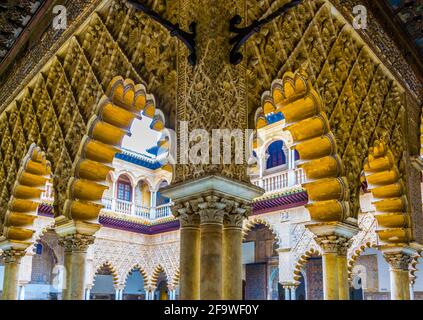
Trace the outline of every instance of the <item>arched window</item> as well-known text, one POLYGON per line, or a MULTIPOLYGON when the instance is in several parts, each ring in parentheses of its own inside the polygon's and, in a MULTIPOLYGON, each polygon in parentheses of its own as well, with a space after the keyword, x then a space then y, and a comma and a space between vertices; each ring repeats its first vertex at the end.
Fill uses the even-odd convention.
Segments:
POLYGON ((117 199, 126 201, 130 202, 132 198, 132 187, 129 179, 127 176, 123 175, 124 176, 120 176, 117 182, 117 199))
MULTIPOLYGON (((156 206, 158 206, 166 204, 170 202, 170 199, 160 194, 160 191, 157 191, 156 204, 156 206)), ((168 185, 169 184, 165 181, 162 181, 159 187, 159 189, 160 189, 168 185)))
POLYGON ((286 158, 285 154, 283 150, 283 141, 279 140, 270 144, 267 150, 267 154, 269 155, 267 162, 266 168, 268 169, 280 166, 286 163, 286 158))
POLYGON ((299 154, 297 150, 294 150, 294 161, 296 161, 300 159, 300 158, 299 154))

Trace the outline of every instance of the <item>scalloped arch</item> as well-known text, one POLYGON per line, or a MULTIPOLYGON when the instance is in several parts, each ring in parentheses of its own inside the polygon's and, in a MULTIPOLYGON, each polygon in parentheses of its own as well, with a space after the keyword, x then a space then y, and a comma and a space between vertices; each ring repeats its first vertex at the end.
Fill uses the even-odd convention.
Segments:
POLYGON ((33 142, 29 148, 21 163, 4 218, 3 228, 2 233, 8 243, 7 247, 18 249, 27 249, 33 242, 33 238, 35 231, 34 221, 37 217, 37 209, 41 201, 41 195, 45 188, 46 182, 51 180, 51 170, 50 163, 46 158, 45 153, 33 142))
POLYGON ((160 275, 160 273, 163 273, 165 276, 168 283, 170 283, 171 282, 169 278, 169 276, 166 272, 164 268, 159 264, 160 265, 156 266, 151 277, 150 285, 154 287, 157 287, 158 283, 157 282, 158 278, 160 275))
POLYGON ((358 248, 355 250, 354 251, 348 261, 348 275, 349 281, 352 281, 352 275, 353 269, 357 261, 357 260, 366 249, 373 248, 377 248, 377 244, 369 241, 364 244, 363 244, 358 248))
MULTIPOLYGON (((263 93, 261 111, 256 114, 256 130, 267 125, 266 115, 276 112, 282 112, 287 126, 282 130, 290 132, 293 142, 292 148, 298 152, 300 160, 299 167, 304 169, 307 181, 301 185, 306 189, 310 202, 305 206, 309 212, 312 220, 318 222, 332 222, 343 221, 350 215, 349 196, 349 188, 342 161, 337 152, 336 140, 331 130, 326 114, 323 110, 323 103, 318 93, 312 86, 304 67, 295 72, 286 72, 282 79, 274 80, 271 86, 271 90, 263 93)), ((252 144, 257 147, 257 140, 252 144)))
MULTIPOLYGON (((117 76, 111 80, 107 90, 96 106, 95 113, 89 121, 87 127, 87 131, 80 144, 79 150, 73 164, 71 177, 67 189, 67 196, 64 206, 64 215, 71 220, 97 223, 100 211, 103 207, 101 200, 104 192, 108 187, 106 180, 107 174, 114 169, 111 165, 116 153, 120 152, 120 148, 124 136, 130 134, 130 128, 135 118, 140 118, 140 113, 151 118, 156 114, 155 100, 153 95, 147 94, 143 84, 135 84, 131 79, 127 79, 117 76)), ((166 164, 161 168, 171 171, 172 167, 166 164)))
POLYGON ((297 284, 299 285, 299 279, 301 278, 301 274, 303 269, 308 261, 310 257, 318 255, 318 256, 322 256, 320 250, 317 250, 313 248, 312 248, 308 250, 302 255, 300 257, 295 264, 295 265, 293 269, 293 277, 297 284))
POLYGON ((104 267, 107 267, 111 274, 113 278, 113 282, 114 286, 118 286, 118 285, 120 282, 118 273, 116 269, 112 264, 110 261, 106 261, 96 266, 94 276, 93 274, 93 279, 92 283, 94 284, 96 279, 96 276, 99 270, 104 267))
POLYGON ((143 278, 144 283, 144 287, 146 287, 148 284, 148 276, 145 270, 138 264, 136 264, 128 271, 123 275, 123 283, 126 287, 126 283, 131 272, 135 271, 139 271, 143 278))
POLYGON ((373 147, 369 148, 369 154, 364 164, 364 171, 366 180, 368 185, 367 188, 372 194, 374 200, 373 204, 376 210, 374 216, 377 221, 377 227, 376 232, 381 242, 385 244, 407 244, 411 240, 410 219, 408 211, 408 204, 405 186, 402 180, 393 154, 384 141, 375 140, 373 147))
POLYGON ((251 220, 247 220, 244 224, 242 232, 243 234, 243 238, 244 240, 249 231, 251 231, 255 226, 262 225, 266 226, 272 233, 275 238, 275 243, 279 248, 280 242, 280 238, 278 234, 275 230, 273 226, 266 220, 261 218, 255 218, 251 220))

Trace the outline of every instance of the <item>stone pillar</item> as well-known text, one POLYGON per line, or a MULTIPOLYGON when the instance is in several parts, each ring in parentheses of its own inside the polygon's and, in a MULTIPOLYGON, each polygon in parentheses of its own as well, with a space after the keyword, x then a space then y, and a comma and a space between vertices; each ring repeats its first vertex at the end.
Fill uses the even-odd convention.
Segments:
POLYGON ((179 282, 180 290, 180 296, 181 300, 200 300, 200 216, 191 212, 186 208, 179 209, 181 229, 180 227, 180 278, 179 282))
POLYGON ((167 197, 172 198, 175 204, 173 208, 173 214, 181 218, 181 235, 180 288, 181 299, 186 299, 187 295, 193 298, 217 300, 226 297, 236 299, 242 298, 242 276, 241 253, 242 243, 240 228, 242 221, 242 214, 246 215, 252 200, 263 193, 262 189, 247 183, 241 183, 222 176, 212 175, 197 179, 172 185, 162 189, 162 194, 167 197), (197 224, 191 219, 189 225, 186 218, 200 216, 200 245, 197 241, 198 237, 197 224), (224 218, 225 216, 225 241, 223 241, 224 218), (187 225, 191 226, 189 234, 184 230, 187 225), (200 275, 199 281, 197 282, 198 270, 200 275), (198 256, 200 258, 198 267, 198 256), (198 288, 200 293, 198 297, 198 288))
POLYGON ((414 296, 414 285, 413 281, 410 281, 410 288, 409 286, 410 294, 410 300, 414 300, 415 299, 414 296))
POLYGON ((223 236, 223 266, 222 264, 223 272, 223 291, 222 296, 224 300, 242 300, 242 227, 243 221, 246 217, 246 210, 241 208, 236 207, 232 203, 233 213, 224 215, 223 236))
POLYGON ((90 300, 90 294, 91 288, 86 288, 85 291, 85 298, 83 299, 87 300, 90 300))
POLYGON ((391 300, 410 300, 409 265, 411 262, 412 258, 408 253, 400 252, 385 252, 384 257, 388 263, 390 267, 391 296, 391 300))
POLYGON ((200 211, 200 239, 201 243, 200 262, 200 300, 218 300, 222 299, 222 242, 224 207, 225 207, 224 203, 220 202, 217 196, 207 196, 205 202, 199 203, 200 211))
POLYGON ((290 293, 291 300, 296 300, 296 288, 298 287, 294 286, 292 286, 290 287, 290 291, 291 295, 290 293))
POLYGON ((339 300, 338 271, 338 245, 337 236, 327 236, 325 237, 320 237, 316 238, 316 241, 320 246, 322 250, 323 283, 324 300, 339 300))
POLYGON ((349 300, 350 298, 349 282, 348 275, 348 263, 347 256, 348 246, 348 242, 340 242, 338 247, 337 268, 338 277, 339 295, 339 300, 349 300))
POLYGON ((25 250, 8 249, 8 250, 3 251, 4 260, 5 266, 4 272, 3 291, 2 296, 4 300, 18 300, 19 286, 19 272, 21 260, 25 254, 25 250))
POLYGON ((85 293, 86 261, 88 246, 94 242, 94 236, 85 235, 76 233, 63 237, 59 240, 59 244, 63 246, 65 250, 65 265, 66 279, 63 297, 64 300, 84 300, 85 293))
POLYGON ((25 285, 23 284, 19 286, 19 300, 25 300, 25 285))
POLYGON ((284 290, 284 294, 285 300, 289 300, 291 299, 290 290, 290 286, 283 286, 284 290))

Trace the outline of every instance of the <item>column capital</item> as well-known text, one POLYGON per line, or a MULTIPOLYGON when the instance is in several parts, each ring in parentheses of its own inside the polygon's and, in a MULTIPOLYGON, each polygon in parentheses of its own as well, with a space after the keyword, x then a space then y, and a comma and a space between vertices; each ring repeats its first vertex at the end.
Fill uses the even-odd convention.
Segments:
POLYGON ((9 249, 2 252, 2 257, 3 255, 5 264, 10 263, 15 263, 20 262, 21 259, 24 255, 25 257, 26 252, 25 250, 15 249, 9 249))
POLYGON ((59 245, 63 246, 65 250, 65 252, 86 252, 88 249, 89 245, 93 244, 95 239, 95 237, 91 235, 87 235, 75 233, 75 234, 66 235, 66 236, 60 238, 59 241, 59 245))
POLYGON ((337 235, 329 235, 325 236, 318 236, 314 239, 321 248, 324 254, 325 253, 336 253, 342 255, 346 255, 348 247, 348 239, 345 238, 337 235))
POLYGON ((400 270, 407 271, 409 270, 409 266, 412 260, 412 256, 406 253, 402 252, 392 252, 388 253, 383 253, 385 259, 393 270, 400 270))

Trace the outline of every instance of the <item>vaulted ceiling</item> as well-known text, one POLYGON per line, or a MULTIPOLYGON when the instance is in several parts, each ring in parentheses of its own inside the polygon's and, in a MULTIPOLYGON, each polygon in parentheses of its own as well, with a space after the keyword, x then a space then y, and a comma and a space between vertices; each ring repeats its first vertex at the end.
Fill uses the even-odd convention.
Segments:
POLYGON ((404 30, 408 33, 406 36, 410 37, 410 38, 419 51, 423 58, 423 0, 385 0, 391 11, 393 15, 395 20, 404 27, 404 30))

